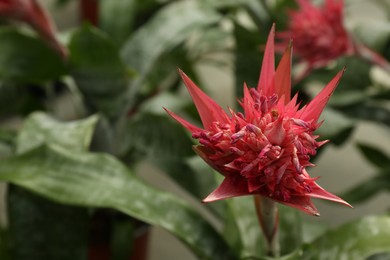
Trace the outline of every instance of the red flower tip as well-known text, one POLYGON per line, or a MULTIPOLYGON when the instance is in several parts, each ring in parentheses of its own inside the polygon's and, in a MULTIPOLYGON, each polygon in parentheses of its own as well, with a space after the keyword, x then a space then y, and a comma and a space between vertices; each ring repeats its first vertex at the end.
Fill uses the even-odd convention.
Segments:
POLYGON ((42 7, 36 0, 0 0, 0 15, 8 18, 25 22, 35 29, 44 40, 55 50, 64 58, 67 58, 68 52, 66 48, 62 44, 57 41, 55 34, 55 27, 53 22, 49 16, 42 7))
POLYGON ((193 146, 196 153, 213 168, 224 176, 224 180, 210 195, 205 198, 203 202, 210 202, 237 196, 258 194, 278 202, 298 209, 312 215, 319 216, 318 211, 310 199, 317 198, 325 199, 350 206, 348 203, 321 188, 307 172, 306 168, 314 165, 310 161, 310 157, 315 155, 317 148, 323 145, 325 141, 317 141, 318 136, 312 133, 321 125, 317 122, 320 115, 342 76, 343 70, 307 105, 300 110, 297 101, 297 96, 290 100, 291 82, 291 66, 292 46, 287 48, 275 72, 274 69, 274 26, 267 40, 261 74, 257 88, 248 88, 244 83, 244 97, 239 102, 243 109, 244 113, 234 111, 230 109, 230 117, 218 105, 195 85, 180 69, 179 72, 196 106, 205 129, 198 128, 171 112, 167 110, 169 114, 191 132, 193 137, 199 141, 199 145, 193 146))

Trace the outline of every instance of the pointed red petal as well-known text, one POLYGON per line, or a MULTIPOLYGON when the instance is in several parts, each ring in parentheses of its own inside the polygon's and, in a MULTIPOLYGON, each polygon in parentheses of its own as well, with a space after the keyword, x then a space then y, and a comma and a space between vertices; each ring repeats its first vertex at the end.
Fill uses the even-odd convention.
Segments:
POLYGON ((309 121, 313 120, 313 122, 317 122, 318 119, 326 105, 331 96, 333 92, 337 86, 345 70, 344 68, 343 70, 339 72, 317 96, 304 108, 303 107, 302 113, 300 117, 302 120, 309 121))
POLYGON ((224 173, 213 161, 209 159, 210 155, 214 154, 213 153, 208 151, 209 150, 205 147, 200 145, 194 145, 193 148, 194 151, 210 166, 215 170, 224 175, 224 173))
POLYGON ((63 58, 66 58, 68 54, 67 49, 61 44, 57 41, 55 34, 56 31, 54 23, 51 18, 38 2, 35 0, 31 0, 25 3, 29 5, 24 8, 28 8, 27 12, 23 18, 36 30, 39 32, 39 33, 47 42, 53 48, 60 53, 63 58))
POLYGON ((314 181, 310 187, 312 188, 312 192, 306 194, 309 196, 315 198, 323 199, 339 203, 347 206, 353 208, 350 204, 345 201, 337 196, 325 190, 316 183, 314 181))
POLYGON ((250 193, 248 192, 247 183, 246 179, 240 176, 228 175, 230 176, 225 176, 225 178, 218 188, 216 189, 202 201, 206 203, 229 198, 239 196, 249 195, 250 193))
POLYGON ((268 96, 272 96, 270 95, 274 94, 274 90, 273 81, 275 72, 274 51, 274 46, 275 28, 275 24, 273 24, 270 33, 269 33, 265 49, 260 76, 258 83, 257 89, 259 92, 262 91, 263 95, 268 96))
POLYGON ((286 135, 286 131, 283 126, 283 117, 279 117, 276 122, 268 132, 266 132, 266 136, 268 136, 268 139, 272 144, 277 145, 281 145, 286 135))
POLYGON ((180 76, 181 76, 194 102, 199 114, 205 129, 211 129, 213 122, 217 121, 223 123, 229 123, 228 117, 225 111, 213 100, 208 96, 193 83, 184 72, 179 69, 180 76))
POLYGON ((188 122, 180 117, 174 113, 163 107, 163 108, 171 117, 177 121, 186 128, 190 131, 192 132, 190 133, 199 132, 203 130, 199 128, 188 122))
POLYGON ((284 103, 286 104, 290 101, 291 83, 291 75, 292 53, 292 41, 290 41, 288 46, 285 51, 277 68, 275 74, 274 83, 275 81, 275 92, 278 96, 280 98, 284 96, 284 103))
POLYGON ((281 199, 277 199, 276 197, 270 197, 269 194, 259 191, 259 194, 263 196, 290 207, 292 207, 302 211, 308 214, 318 216, 320 215, 317 209, 313 203, 312 202, 310 197, 308 196, 292 196, 290 200, 287 202, 281 199))
POLYGON ((244 110, 244 114, 245 114, 247 120, 251 122, 253 120, 254 114, 253 116, 254 112, 253 105, 254 107, 254 101, 251 95, 248 87, 244 81, 244 99, 242 105, 244 110))
POLYGON ((320 216, 319 212, 315 206, 310 199, 310 197, 304 196, 295 196, 291 198, 291 201, 287 202, 281 201, 277 201, 287 206, 289 206, 295 208, 304 212, 310 215, 319 216, 320 216))

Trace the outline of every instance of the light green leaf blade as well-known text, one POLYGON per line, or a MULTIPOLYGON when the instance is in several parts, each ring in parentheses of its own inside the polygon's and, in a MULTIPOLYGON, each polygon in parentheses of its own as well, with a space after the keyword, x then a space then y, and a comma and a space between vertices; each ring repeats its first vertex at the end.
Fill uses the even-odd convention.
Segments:
MULTIPOLYGON (((7 198, 8 206, 8 216, 10 220, 9 227, 12 259, 22 259, 84 259, 87 253, 87 209, 79 207, 58 204, 36 195, 20 187, 10 185, 7 198), (29 237, 29 243, 25 243, 25 237, 29 237)), ((53 118, 47 114, 41 112, 37 112, 30 115, 26 120, 16 140, 16 153, 20 154, 38 147, 44 144, 55 143, 71 151, 86 151, 91 140, 94 128, 98 118, 94 116, 81 120, 70 122, 60 122, 53 118)), ((35 164, 29 167, 35 167, 35 164)))
POLYGON ((20 154, 32 149, 40 146, 45 143, 55 143, 69 150, 82 151, 87 149, 91 141, 95 125, 96 125, 98 118, 97 116, 92 116, 86 119, 70 122, 61 122, 42 112, 35 112, 28 117, 24 123, 24 125, 17 138, 17 147, 16 152, 20 154))
POLYGON ((351 222, 333 230, 327 232, 309 244, 302 246, 302 248, 289 255, 280 258, 280 260, 309 260, 313 259, 320 260, 346 259, 363 260, 368 258, 369 256, 381 253, 390 253, 390 216, 371 216, 351 222))
POLYGON ((50 147, 44 146, 24 154, 5 161, 0 165, 0 179, 16 184, 61 203, 84 206, 103 207, 108 207, 116 209, 153 225, 161 226, 171 232, 191 248, 196 255, 204 259, 235 259, 224 240, 204 218, 190 208, 185 202, 171 194, 159 191, 147 185, 138 179, 123 165, 113 157, 105 154, 82 153, 74 151, 70 152, 60 147, 50 147))
POLYGON ((240 258, 260 257, 264 252, 264 247, 266 242, 263 238, 261 228, 258 221, 254 203, 253 196, 246 196, 240 197, 232 198, 226 201, 230 215, 231 213, 236 224, 239 238, 241 242, 242 247, 240 251, 240 258))
POLYGON ((302 218, 301 220, 300 212, 296 209, 279 204, 279 239, 281 247, 280 250, 282 255, 289 253, 295 250, 302 245, 303 235, 302 218))
POLYGON ((198 1, 178 1, 170 4, 160 10, 154 17, 138 30, 125 42, 120 55, 128 66, 138 72, 138 76, 135 80, 131 82, 128 95, 130 99, 132 98, 148 75, 157 61, 163 54, 168 52, 188 38, 192 33, 205 27, 214 24, 219 21, 220 16, 205 4, 198 1))

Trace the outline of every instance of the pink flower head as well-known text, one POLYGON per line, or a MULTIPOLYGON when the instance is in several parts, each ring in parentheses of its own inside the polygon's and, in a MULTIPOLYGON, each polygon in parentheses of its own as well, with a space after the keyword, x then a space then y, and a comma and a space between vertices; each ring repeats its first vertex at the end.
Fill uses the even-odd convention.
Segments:
POLYGON ((331 61, 343 55, 348 55, 353 54, 354 50, 353 43, 343 24, 343 11, 344 5, 343 0, 325 0, 323 6, 319 7, 314 6, 309 0, 296 0, 299 6, 299 10, 290 11, 289 16, 288 31, 276 33, 277 38, 281 39, 282 43, 276 45, 277 49, 283 51, 288 41, 293 38, 294 44, 294 49, 297 54, 303 61, 307 62, 309 68, 325 66, 331 61))
POLYGON ((243 113, 230 110, 230 116, 215 102, 198 88, 183 72, 179 70, 181 76, 196 106, 203 124, 203 129, 191 124, 172 112, 166 110, 170 115, 192 133, 193 138, 198 139, 200 144, 193 148, 207 163, 225 177, 220 186, 204 199, 205 203, 237 196, 259 194, 278 202, 301 210, 309 214, 318 215, 318 211, 311 201, 311 198, 321 198, 341 203, 350 206, 347 202, 326 191, 315 182, 316 178, 311 178, 306 170, 307 166, 314 166, 309 162, 310 157, 316 154, 316 149, 328 141, 317 141, 317 136, 312 133, 321 125, 318 121, 320 115, 341 78, 343 71, 339 72, 336 76, 310 103, 300 109, 297 103, 297 95, 290 99, 291 81, 291 44, 286 50, 276 70, 274 68, 274 26, 267 40, 262 68, 257 88, 249 88, 244 84, 244 96, 240 103, 243 109, 243 113))
POLYGON ((65 58, 67 55, 67 51, 57 40, 55 36, 55 29, 54 25, 52 21, 45 11, 41 6, 36 0, 0 0, 0 16, 6 17, 9 19, 19 20, 28 24, 32 27, 39 33, 42 38, 46 40, 49 45, 58 52, 65 58))

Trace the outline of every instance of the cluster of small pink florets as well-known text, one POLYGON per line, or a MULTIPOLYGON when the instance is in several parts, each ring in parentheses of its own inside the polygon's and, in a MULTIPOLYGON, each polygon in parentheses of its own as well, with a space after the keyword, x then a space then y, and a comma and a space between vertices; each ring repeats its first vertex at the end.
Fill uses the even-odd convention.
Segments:
POLYGON ((215 122, 212 129, 196 132, 191 136, 199 140, 200 144, 214 153, 209 159, 219 168, 224 169, 225 174, 239 174, 247 179, 249 192, 258 192, 265 193, 280 200, 288 202, 292 195, 303 195, 311 191, 310 183, 314 181, 306 172, 305 167, 314 165, 309 161, 310 157, 316 154, 316 149, 327 141, 318 142, 314 139, 318 137, 312 134, 317 125, 295 118, 291 118, 280 113, 277 108, 278 98, 275 94, 269 97, 262 95, 254 88, 250 89, 251 99, 244 99, 241 103, 244 109, 253 102, 252 110, 246 114, 230 111, 232 115, 230 124, 222 124, 215 122))

